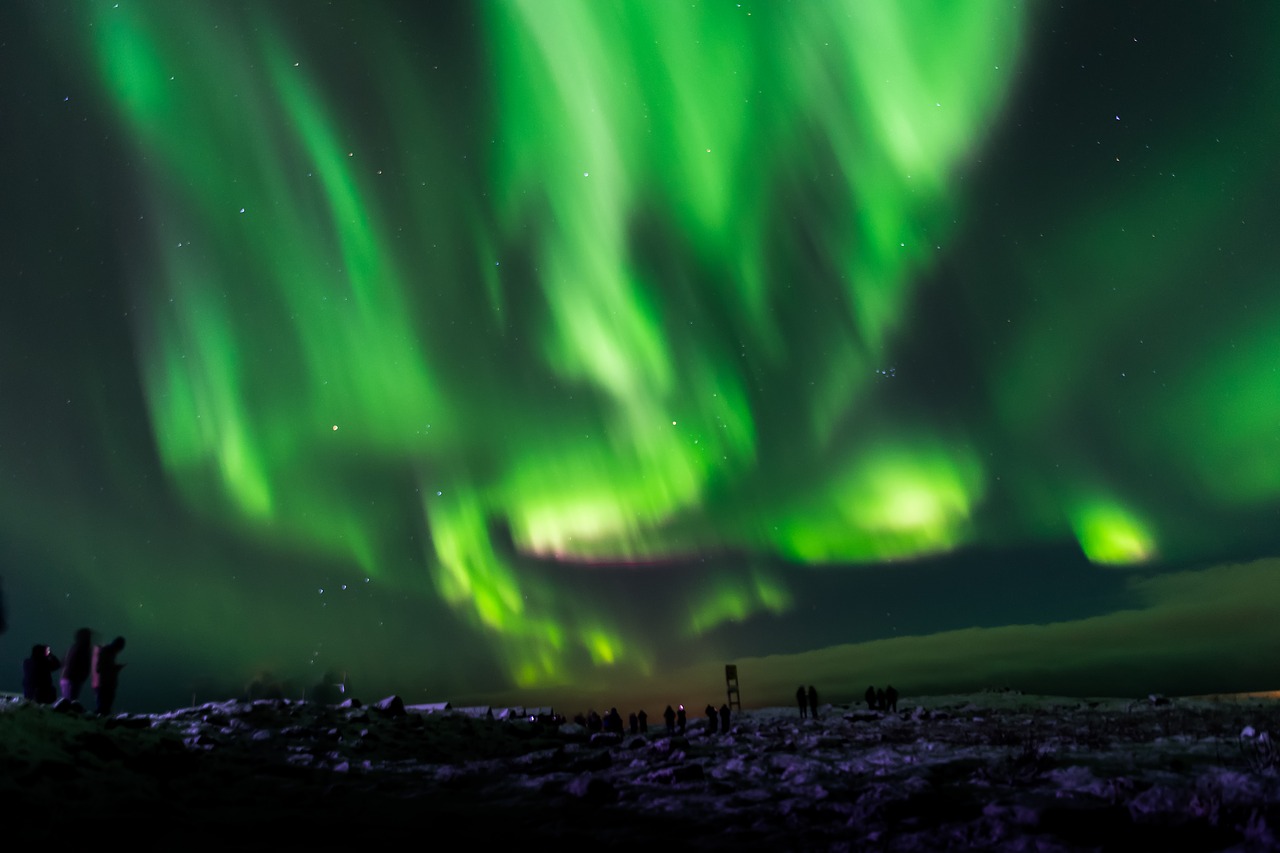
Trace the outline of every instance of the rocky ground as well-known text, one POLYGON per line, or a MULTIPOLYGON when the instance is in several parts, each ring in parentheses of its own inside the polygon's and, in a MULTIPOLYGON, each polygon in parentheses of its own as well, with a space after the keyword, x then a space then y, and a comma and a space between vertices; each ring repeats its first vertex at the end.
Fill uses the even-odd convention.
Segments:
POLYGON ((1280 705, 1263 700, 1076 700, 989 693, 906 702, 898 714, 827 705, 816 720, 801 720, 794 710, 764 709, 740 713, 727 733, 708 734, 699 718, 683 734, 591 735, 579 726, 407 710, 394 698, 376 706, 336 707, 289 701, 225 702, 157 715, 125 715, 107 719, 15 701, 0 711, 0 777, 14 840, 60 839, 79 832, 119 834, 135 848, 276 847, 281 843, 320 845, 428 841, 462 832, 470 841, 621 847, 876 850, 1272 849, 1280 816, 1280 755, 1269 734, 1280 729, 1280 705))

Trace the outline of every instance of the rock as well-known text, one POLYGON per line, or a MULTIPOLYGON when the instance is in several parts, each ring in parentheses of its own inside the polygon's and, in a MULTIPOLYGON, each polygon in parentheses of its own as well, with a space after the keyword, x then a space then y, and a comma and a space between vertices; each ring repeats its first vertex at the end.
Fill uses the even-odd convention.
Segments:
POLYGON ((650 751, 662 755, 669 755, 679 751, 687 750, 689 746, 687 738, 680 736, 669 736, 653 742, 649 745, 650 751))
POLYGON ((580 773, 605 770, 612 766, 613 762, 609 752, 605 751, 589 753, 584 757, 573 762, 569 769, 573 772, 580 773))
POLYGON ((590 739, 590 745, 597 747, 609 747, 617 745, 621 742, 621 736, 613 732, 599 732, 593 734, 590 739))
POLYGON ((128 729, 146 729, 152 727, 152 722, 147 716, 132 716, 125 714, 121 714, 107 719, 105 725, 107 729, 121 728, 128 729))
POLYGON ((677 784, 701 781, 707 778, 704 769, 700 764, 683 764, 667 767, 663 767, 648 774, 648 780, 660 784, 677 784))
POLYGON ((617 801, 618 797, 617 789, 610 782, 588 774, 576 777, 568 782, 565 787, 566 792, 590 804, 609 804, 617 801))

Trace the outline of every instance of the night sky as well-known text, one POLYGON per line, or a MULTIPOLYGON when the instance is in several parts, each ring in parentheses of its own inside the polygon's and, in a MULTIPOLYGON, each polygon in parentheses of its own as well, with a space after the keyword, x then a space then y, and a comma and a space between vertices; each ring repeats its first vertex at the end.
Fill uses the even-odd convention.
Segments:
POLYGON ((21 660, 40 641, 63 653, 77 626, 128 638, 119 706, 145 711, 236 694, 256 677, 300 695, 333 671, 367 700, 395 692, 412 701, 644 704, 721 701, 724 663, 739 664, 746 704, 783 702, 801 680, 837 701, 889 680, 906 693, 1002 686, 1067 693, 1175 693, 1280 688, 1280 52, 1280 6, 1259 3, 765 2, 598 0, 450 3, 22 1, 0 9, 0 563, 9 627, 0 641, 0 689, 17 690, 21 660))

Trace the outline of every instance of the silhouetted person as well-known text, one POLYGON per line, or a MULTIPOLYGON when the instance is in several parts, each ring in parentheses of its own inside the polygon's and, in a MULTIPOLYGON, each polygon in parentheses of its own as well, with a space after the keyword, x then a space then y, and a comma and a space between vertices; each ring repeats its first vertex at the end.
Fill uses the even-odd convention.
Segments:
POLYGON ((118 656, 125 646, 125 639, 118 635, 110 644, 97 647, 94 657, 93 684, 97 699, 97 714, 102 715, 109 715, 117 692, 120 671, 125 665, 116 662, 118 656))
POLYGON ((69 701, 78 701, 84 683, 90 677, 93 659, 92 632, 87 628, 77 629, 72 646, 64 657, 60 683, 62 698, 69 701))
POLYGON ((718 722, 718 713, 716 709, 712 704, 707 705, 705 711, 708 720, 707 727, 708 733, 716 733, 718 722))
POLYGON ((802 685, 797 688, 796 695, 795 693, 801 719, 804 719, 807 715, 807 695, 804 686, 802 685))
POLYGON ((321 682, 312 688, 311 695, 311 700, 319 704, 334 705, 341 703, 345 697, 346 687, 343 677, 333 670, 328 670, 325 674, 321 682))
POLYGON ((642 708, 637 715, 641 733, 647 733, 647 714, 642 708))
POLYGON ((864 696, 866 702, 869 710, 875 710, 876 706, 876 690, 874 686, 868 686, 864 696))
POLYGON ((635 712, 631 712, 628 719, 629 725, 629 730, 631 734, 638 734, 639 730, 639 720, 637 715, 635 712))
POLYGON ((23 670, 22 681, 23 695, 24 699, 31 701, 35 701, 35 668, 37 664, 43 647, 39 645, 33 646, 31 656, 23 660, 23 670))
POLYGON ((888 685, 885 691, 886 703, 886 710, 890 710, 896 713, 898 709, 897 706, 899 694, 897 690, 892 685, 888 685))
POLYGON ((683 735, 686 731, 687 725, 687 717, 686 710, 683 704, 679 704, 677 708, 676 724, 678 732, 683 735))
POLYGON ((593 709, 589 711, 587 718, 587 728, 589 732, 594 733, 602 732, 603 726, 603 721, 599 714, 593 709))
POLYGON ((668 705, 663 713, 663 717, 669 734, 675 734, 675 729, 676 713, 670 705, 668 705))
POLYGON ((883 689, 876 689, 876 701, 877 709, 882 711, 887 709, 887 703, 886 694, 883 689))
POLYGON ((722 704, 719 710, 720 722, 721 732, 728 733, 730 728, 730 707, 726 704, 722 704))
POLYGON ((49 646, 42 644, 33 645, 31 656, 23 662, 23 685, 25 698, 40 704, 52 704, 58 696, 53 685, 53 673, 61 667, 60 661, 52 654, 49 646))
POLYGON ((810 685, 808 689, 807 698, 811 717, 817 720, 818 695, 816 689, 813 685, 810 685))
POLYGON ((606 730, 610 731, 619 735, 623 734, 623 723, 622 718, 616 707, 613 706, 606 717, 606 730))

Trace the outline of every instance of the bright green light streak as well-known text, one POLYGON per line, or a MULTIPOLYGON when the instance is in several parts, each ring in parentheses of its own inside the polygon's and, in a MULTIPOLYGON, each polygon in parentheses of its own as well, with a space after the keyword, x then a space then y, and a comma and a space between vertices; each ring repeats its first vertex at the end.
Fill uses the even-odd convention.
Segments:
POLYGON ((797 19, 793 61, 782 68, 790 87, 809 94, 807 117, 829 141, 840 172, 835 176, 852 219, 839 221, 820 235, 827 250, 846 271, 853 318, 869 351, 877 353, 897 328, 912 275, 927 266, 935 244, 945 237, 950 173, 981 138, 980 130, 999 106, 1015 62, 1022 23, 1021 11, 990 4, 889 3, 809 4, 797 19))
MULTIPOLYGON (((521 578, 493 548, 487 527, 488 515, 478 496, 455 489, 449 496, 431 494, 423 504, 431 526, 435 560, 441 569, 432 576, 442 597, 500 641, 499 647, 511 678, 520 686, 531 687, 554 683, 566 677, 565 657, 572 647, 583 651, 594 666, 614 666, 623 662, 622 651, 635 645, 594 615, 580 611, 569 596, 531 580, 521 578)), ((649 654, 643 649, 629 650, 626 663, 647 671, 649 654)))
POLYGON ((374 571, 378 522, 352 505, 342 476, 316 463, 357 435, 368 457, 404 453, 412 438, 442 405, 405 297, 409 282, 394 263, 369 171, 338 138, 339 119, 321 103, 292 53, 264 19, 256 35, 237 37, 235 22, 162 4, 107 10, 94 21, 99 59, 123 116, 154 163, 155 289, 171 297, 140 329, 148 396, 159 449, 180 488, 200 506, 216 506, 209 487, 258 531, 349 553, 368 571, 374 571), (256 54, 255 62, 225 62, 247 51, 256 54), (335 422, 347 431, 338 440, 329 434, 335 422), (217 78, 206 73, 210 67, 224 67, 217 78))
POLYGON ((857 561, 913 557, 950 550, 971 540, 970 515, 985 490, 982 468, 968 449, 953 449, 921 439, 917 444, 885 445, 867 453, 846 467, 830 500, 804 502, 786 524, 775 525, 769 532, 785 555, 804 562, 857 561))
MULTIPOLYGON (((233 334, 226 317, 216 301, 205 298, 209 283, 199 279, 185 295, 196 304, 201 321, 178 332, 173 325, 163 327, 159 333, 170 338, 158 348, 162 354, 148 365, 147 384, 162 403, 151 408, 157 434, 167 437, 159 446, 165 462, 171 470, 194 471, 210 465, 217 473, 218 492, 228 496, 240 513, 261 520, 272 517, 272 489, 265 461, 257 457, 258 448, 249 434, 250 422, 240 390, 240 372, 233 334)), ((205 484, 186 479, 190 497, 198 504, 207 499, 205 484)), ((177 324, 192 316, 177 317, 177 324)))
POLYGON ((454 493, 449 499, 427 500, 426 509, 433 532, 432 538, 437 558, 443 571, 436 576, 442 596, 451 603, 471 607, 482 624, 493 630, 502 631, 524 612, 523 593, 515 576, 494 553, 487 529, 487 518, 482 506, 476 500, 454 493))
MULTIPOLYGON (((508 230, 540 233, 539 281, 553 314, 547 333, 549 366, 565 378, 595 384, 616 407, 608 429, 616 458, 608 479, 571 476, 558 482, 599 481, 600 489, 576 489, 577 500, 526 498, 553 463, 515 463, 536 470, 509 493, 525 507, 512 512, 516 536, 539 551, 563 552, 578 540, 634 540, 637 531, 618 528, 649 529, 701 498, 705 476, 690 446, 654 432, 655 412, 682 410, 717 387, 738 385, 738 366, 696 345, 688 347, 699 384, 670 360, 679 347, 680 328, 662 322, 661 282, 645 282, 627 236, 634 220, 654 208, 686 230, 720 263, 744 313, 728 307, 733 339, 750 342, 751 351, 773 352, 773 323, 763 318, 769 269, 764 254, 773 243, 772 194, 792 180, 815 148, 834 151, 839 171, 811 189, 835 211, 819 237, 829 271, 846 269, 860 345, 832 342, 847 353, 840 372, 871 372, 867 352, 881 348, 896 323, 911 279, 928 254, 921 235, 939 231, 948 175, 973 146, 1000 100, 1016 50, 1021 14, 1003 9, 916 4, 908 9, 814 5, 752 17, 738 7, 668 7, 658 16, 639 3, 610 7, 563 1, 490 6, 492 31, 506 62, 499 83, 505 134, 495 156, 508 230), (629 482, 644 482, 646 495, 628 496, 629 482)), ((834 393, 808 402, 808 417, 825 435, 862 386, 843 379, 823 384, 834 393)), ((590 450, 560 468, 594 469, 598 451, 590 450)), ((731 415, 741 436, 756 415, 745 408, 731 415)), ((721 457, 738 466, 749 446, 739 442, 721 457)), ((724 421, 692 423, 703 434, 724 421)), ((929 525, 917 520, 903 523, 917 531, 929 525)))
POLYGON ((1195 487, 1203 490, 1218 504, 1232 506, 1267 506, 1280 496, 1280 386, 1280 341, 1277 337, 1275 318, 1280 315, 1280 302, 1260 300, 1250 305, 1248 316, 1230 324, 1205 323, 1213 340, 1223 342, 1207 351, 1198 348, 1178 374, 1186 378, 1169 389, 1161 388, 1149 395, 1157 400, 1152 421, 1160 425, 1147 437, 1193 473, 1195 487))
POLYGON ((1155 556, 1156 550, 1154 540, 1143 523, 1125 508, 1112 502, 1100 501, 1080 505, 1072 514, 1072 525, 1082 550, 1092 563, 1107 565, 1123 565, 1143 562, 1155 556))
POLYGON ((792 603, 792 596, 783 583, 761 570, 753 569, 744 578, 739 575, 725 575, 713 577, 692 606, 690 617, 690 633, 695 636, 707 634, 723 624, 743 621, 760 612, 781 613, 789 609, 792 603))
MULTIPOLYGON (((708 497, 753 484, 761 421, 774 415, 758 397, 762 384, 791 384, 776 305, 817 292, 815 282, 843 280, 849 333, 813 347, 833 354, 815 369, 817 393, 794 396, 789 416, 827 439, 864 400, 862 374, 892 341, 905 300, 947 218, 950 176, 993 118, 1016 45, 1022 12, 978 4, 917 3, 905 7, 806 5, 761 9, 551 0, 486 6, 481 13, 497 92, 487 186, 456 188, 478 208, 444 213, 377 178, 363 134, 262 10, 241 19, 157 3, 101 12, 93 30, 106 85, 150 164, 159 262, 141 273, 174 303, 143 322, 147 394, 166 468, 193 502, 250 523, 262 534, 346 554, 375 571, 389 540, 378 512, 349 498, 364 469, 433 471, 449 478, 448 497, 426 504, 434 578, 440 596, 492 636, 520 684, 558 677, 571 647, 600 665, 645 659, 643 645, 605 631, 591 606, 521 579, 490 542, 488 524, 506 520, 518 547, 538 554, 576 557, 668 554, 668 532, 690 517, 720 519, 699 541, 741 544, 756 537, 744 517, 703 512, 708 497), (531 390, 503 386, 503 369, 452 363, 452 342, 425 336, 422 313, 454 311, 479 304, 525 351, 524 375, 574 394, 573 407, 553 412, 531 390), (439 282, 410 273, 422 254, 397 250, 389 234, 407 209, 410 221, 447 248, 439 282), (498 255, 515 246, 531 255, 530 268, 507 276, 456 245, 498 255), (802 225, 785 219, 789 198, 810 199, 825 215, 802 225), (675 257, 664 265, 638 237, 649 227, 675 257), (536 312, 513 319, 509 306, 529 304, 528 286, 541 295, 536 312)), ((921 553, 960 542, 982 479, 969 459, 926 448, 914 461, 901 452, 861 451, 816 490, 815 507, 776 506, 763 497, 747 515, 782 521, 766 540, 788 557, 815 560, 921 553)), ((738 604, 699 618, 701 627, 788 605, 785 590, 753 577, 712 597, 738 604)), ((405 117, 387 122, 412 140, 453 119, 409 83, 391 93, 405 117)), ((388 158, 430 169, 430 159, 403 151, 388 158)), ((388 61, 402 68, 404 47, 384 40, 388 61)))

